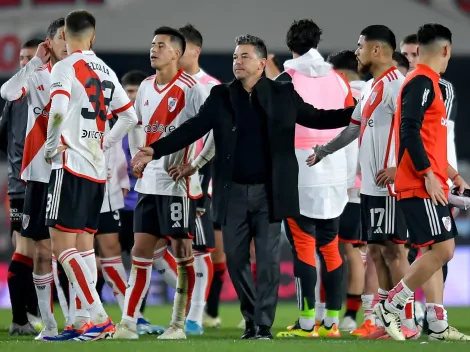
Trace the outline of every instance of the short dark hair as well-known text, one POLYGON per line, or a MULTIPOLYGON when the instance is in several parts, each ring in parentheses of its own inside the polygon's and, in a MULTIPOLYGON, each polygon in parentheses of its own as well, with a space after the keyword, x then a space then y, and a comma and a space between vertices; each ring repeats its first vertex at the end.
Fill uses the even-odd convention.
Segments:
POLYGON ((401 43, 401 45, 408 44, 418 44, 418 39, 417 34, 410 34, 405 37, 401 43))
POLYGON ((186 25, 180 28, 179 29, 179 30, 185 38, 186 42, 188 42, 197 46, 202 47, 203 43, 203 38, 201 33, 191 24, 186 24, 186 25))
POLYGON ((446 27, 440 24, 431 23, 429 24, 425 24, 418 29, 417 37, 419 45, 427 45, 432 44, 439 40, 445 40, 450 42, 448 43, 452 43, 452 32, 446 27))
POLYGON ((299 55, 303 55, 313 48, 316 49, 318 46, 322 32, 316 23, 311 20, 307 19, 302 19, 304 20, 294 21, 291 25, 286 36, 286 43, 290 51, 295 53, 299 55))
POLYGON ((33 39, 28 40, 25 42, 23 44, 21 48, 36 48, 44 41, 42 40, 37 38, 33 38, 33 39))
POLYGON ((154 36, 159 35, 166 35, 170 36, 170 41, 176 43, 181 47, 182 53, 181 55, 183 55, 185 51, 186 47, 186 40, 183 34, 177 30, 173 28, 167 26, 163 26, 158 28, 154 31, 154 36))
POLYGON ((256 53, 259 58, 267 58, 267 49, 265 44, 263 40, 258 37, 248 34, 247 34, 236 37, 235 41, 236 45, 250 45, 254 46, 256 53))
POLYGON ((64 27, 65 25, 65 18, 61 17, 61 18, 55 20, 50 23, 47 29, 47 38, 52 39, 56 34, 59 28, 64 27))
POLYGON ((392 59, 397 62, 397 66, 403 67, 407 69, 407 72, 410 68, 410 65, 408 60, 405 55, 400 52, 396 51, 393 54, 393 55, 392 59))
POLYGON ((94 16, 89 12, 85 10, 76 10, 71 12, 66 16, 65 21, 65 26, 68 32, 75 35, 80 34, 85 31, 96 28, 96 20, 94 16))
POLYGON ((357 58, 354 51, 350 50, 346 50, 331 54, 328 56, 327 60, 333 67, 335 69, 349 70, 358 73, 358 63, 357 58))
POLYGON ((391 46, 395 52, 396 46, 396 39, 394 34, 391 29, 384 25, 371 25, 362 30, 360 34, 366 38, 366 41, 370 41, 375 40, 384 42, 391 46))
POLYGON ((141 71, 137 70, 132 70, 123 75, 122 79, 121 77, 121 82, 123 86, 132 85, 140 85, 142 81, 146 79, 148 75, 141 71))

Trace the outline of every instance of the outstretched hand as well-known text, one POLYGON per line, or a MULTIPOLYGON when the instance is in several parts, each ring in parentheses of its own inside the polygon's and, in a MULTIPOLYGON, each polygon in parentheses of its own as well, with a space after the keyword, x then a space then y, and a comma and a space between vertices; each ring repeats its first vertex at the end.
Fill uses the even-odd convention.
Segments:
POLYGON ((139 151, 134 157, 131 161, 131 166, 134 173, 135 174, 141 174, 148 163, 152 161, 154 152, 153 148, 149 147, 138 147, 139 151))

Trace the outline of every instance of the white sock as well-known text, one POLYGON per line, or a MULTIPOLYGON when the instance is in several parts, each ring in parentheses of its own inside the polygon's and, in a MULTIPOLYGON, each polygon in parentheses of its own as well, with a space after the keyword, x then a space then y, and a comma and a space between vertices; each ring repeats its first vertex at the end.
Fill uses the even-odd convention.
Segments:
POLYGON ((379 301, 382 301, 387 299, 389 294, 389 291, 381 289, 380 287, 378 290, 379 301))
POLYGON ((68 321, 69 309, 65 295, 58 276, 57 260, 56 260, 55 256, 52 256, 52 269, 54 281, 57 292, 57 294, 62 311, 64 315, 65 321, 68 321))
POLYGON ((106 322, 108 318, 95 287, 96 283, 93 279, 92 275, 85 261, 75 248, 71 248, 62 252, 58 258, 64 269, 70 282, 80 300, 83 307, 89 311, 92 322, 96 324, 100 324, 106 322))
POLYGON ((77 299, 75 291, 69 281, 69 305, 68 318, 65 325, 68 327, 74 326, 75 328, 79 328, 85 323, 89 321, 89 315, 87 311, 85 310, 88 316, 85 321, 81 322, 82 321, 76 321, 77 315, 77 306, 76 301, 77 299))
POLYGON ((112 288, 115 297, 122 312, 124 308, 125 294, 127 286, 127 276, 122 261, 122 256, 117 256, 119 257, 103 258, 100 259, 103 276, 108 285, 112 288))
POLYGON ((195 321, 198 325, 202 327, 203 313, 211 283, 213 274, 213 268, 210 253, 205 253, 203 254, 195 254, 194 258, 195 282, 190 304, 190 309, 187 318, 187 320, 195 321))
POLYGON ((416 329, 415 317, 414 312, 414 295, 412 295, 408 300, 406 304, 404 309, 400 312, 400 316, 402 325, 404 326, 408 329, 412 330, 416 329))
POLYGON ((154 266, 157 271, 163 276, 163 278, 167 285, 174 289, 176 288, 177 278, 177 273, 176 268, 177 266, 175 260, 168 250, 168 247, 163 247, 154 252, 154 266))
POLYGON ((402 279, 389 293, 388 298, 385 302, 385 309, 391 312, 398 314, 404 309, 408 300, 413 294, 413 293, 405 284, 402 279))
POLYGON ((435 333, 440 333, 446 330, 449 325, 447 319, 447 312, 443 305, 431 303, 426 303, 426 318, 429 326, 429 330, 435 333))
POLYGON ((50 328, 57 327, 57 324, 54 317, 53 308, 53 289, 54 283, 53 272, 43 275, 38 275, 33 272, 33 283, 34 283, 38 301, 39 309, 41 314, 42 320, 45 326, 50 328))
POLYGON ((91 249, 91 250, 80 252, 80 254, 84 260, 89 269, 92 276, 92 279, 95 287, 98 279, 98 274, 96 261, 96 257, 94 249, 91 249))
POLYGON ((324 326, 329 328, 333 326, 333 324, 339 325, 339 317, 333 317, 325 316, 324 321, 324 326))
POLYGON ((363 311, 364 309, 364 321, 369 320, 373 323, 375 323, 375 319, 373 319, 373 309, 372 304, 374 299, 374 295, 372 294, 365 294, 361 296, 363 311))
POLYGON ((320 302, 316 302, 315 305, 315 319, 316 323, 322 323, 326 316, 326 303, 320 302))
POLYGON ((321 287, 321 262, 319 257, 317 253, 317 251, 315 251, 316 264, 317 275, 317 279, 315 287, 315 295, 316 299, 315 308, 315 320, 316 324, 321 324, 323 321, 326 315, 326 304, 325 302, 321 302, 321 293, 320 295, 321 287))
POLYGON ((174 298, 172 317, 170 325, 176 327, 183 328, 188 306, 191 301, 191 297, 194 287, 195 279, 194 256, 184 258, 175 258, 178 266, 177 270, 178 274, 177 287, 174 298))
POLYGON ((130 324, 132 329, 136 331, 136 312, 139 312, 141 305, 150 285, 151 279, 153 259, 149 259, 136 257, 132 256, 132 266, 128 283, 125 295, 125 299, 123 311, 122 320, 125 320, 127 324, 130 324))

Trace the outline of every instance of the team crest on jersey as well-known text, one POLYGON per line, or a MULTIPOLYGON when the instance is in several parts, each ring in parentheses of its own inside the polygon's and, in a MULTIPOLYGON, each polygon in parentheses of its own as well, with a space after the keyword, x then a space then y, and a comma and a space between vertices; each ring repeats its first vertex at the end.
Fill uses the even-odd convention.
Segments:
POLYGON ((377 96, 377 92, 374 91, 374 93, 373 91, 370 97, 370 105, 372 105, 377 96))
POLYGON ((30 219, 30 216, 25 214, 23 214, 22 223, 23 230, 24 229, 26 229, 28 227, 30 219))
POLYGON ((168 100, 168 108, 169 112, 173 112, 175 110, 177 103, 178 99, 177 98, 173 98, 169 97, 168 100))
POLYGON ((444 226, 447 231, 450 232, 452 225, 450 216, 446 216, 448 217, 443 217, 442 220, 444 226))

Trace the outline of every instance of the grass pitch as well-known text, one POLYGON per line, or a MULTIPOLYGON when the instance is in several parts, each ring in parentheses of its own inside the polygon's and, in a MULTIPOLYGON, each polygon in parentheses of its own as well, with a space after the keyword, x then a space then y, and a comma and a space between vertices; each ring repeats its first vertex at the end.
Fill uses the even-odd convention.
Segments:
MULTIPOLYGON (((462 342, 428 342, 425 337, 417 341, 398 342, 394 341, 361 341, 351 337, 344 333, 342 338, 333 340, 311 339, 276 339, 272 341, 243 341, 239 339, 242 331, 236 327, 241 320, 238 305, 232 304, 226 304, 221 307, 222 327, 218 329, 206 329, 204 336, 190 337, 185 341, 158 341, 155 336, 146 336, 134 341, 117 341, 110 340, 91 342, 85 344, 72 342, 56 343, 35 342, 29 337, 10 337, 7 331, 11 318, 11 312, 7 310, 0 310, 0 352, 53 352, 57 351, 66 352, 92 352, 96 351, 105 352, 138 352, 159 351, 182 352, 209 352, 214 351, 221 352, 238 351, 243 352, 247 351, 292 352, 305 348, 305 352, 315 351, 328 352, 364 352, 368 351, 393 352, 415 352, 419 351, 440 352, 447 350, 454 352, 465 351, 470 352, 470 343, 462 342)), ((276 319, 273 329, 273 335, 293 323, 297 317, 296 305, 289 303, 280 303, 277 310, 276 319)), ((449 308, 448 312, 450 324, 465 333, 470 334, 470 308, 449 308)), ((160 306, 146 308, 145 316, 154 324, 167 325, 171 316, 171 306, 160 306)), ((106 309, 115 323, 120 321, 120 312, 118 306, 107 306, 106 309)), ((59 307, 57 307, 56 314, 59 324, 63 326, 63 318, 59 307)))

